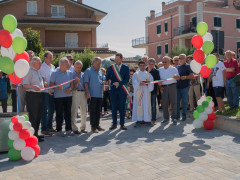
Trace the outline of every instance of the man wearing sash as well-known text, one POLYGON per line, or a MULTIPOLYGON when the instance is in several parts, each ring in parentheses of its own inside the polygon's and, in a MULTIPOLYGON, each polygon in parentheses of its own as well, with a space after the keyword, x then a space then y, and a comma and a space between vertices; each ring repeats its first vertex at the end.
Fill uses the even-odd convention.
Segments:
POLYGON ((122 53, 117 53, 115 57, 115 62, 116 64, 111 65, 106 76, 106 81, 111 80, 111 84, 110 97, 112 109, 112 120, 113 118, 112 126, 108 129, 113 130, 117 128, 117 110, 119 107, 120 119, 120 123, 121 127, 119 127, 123 130, 127 130, 128 129, 124 126, 125 120, 125 112, 126 98, 129 93, 127 87, 127 83, 129 82, 130 74, 129 67, 126 65, 122 63, 123 57, 122 53))
POLYGON ((137 121, 135 127, 137 127, 141 125, 141 121, 143 120, 148 124, 146 125, 152 126, 151 119, 151 91, 153 91, 154 87, 154 85, 152 84, 145 84, 153 81, 153 79, 152 75, 145 70, 146 68, 146 64, 144 61, 140 61, 138 64, 139 68, 139 72, 138 70, 135 74, 134 72, 132 83, 133 83, 134 91, 133 111, 133 115, 132 119, 133 121, 137 121))

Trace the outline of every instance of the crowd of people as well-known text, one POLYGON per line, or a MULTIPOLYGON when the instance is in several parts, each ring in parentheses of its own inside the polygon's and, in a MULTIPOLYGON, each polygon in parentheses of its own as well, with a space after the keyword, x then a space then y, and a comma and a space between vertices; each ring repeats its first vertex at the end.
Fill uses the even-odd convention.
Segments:
MULTIPOLYGON (((236 56, 234 52, 230 51, 225 52, 222 61, 218 53, 213 53, 217 58, 217 63, 212 70, 211 74, 202 88, 199 76, 195 75, 192 71, 189 64, 193 59, 192 55, 188 56, 181 54, 172 58, 168 56, 164 56, 161 62, 157 64, 155 59, 144 56, 138 63, 138 69, 131 68, 122 63, 123 57, 122 53, 117 53, 115 57, 115 64, 111 65, 108 69, 101 68, 101 58, 97 57, 93 59, 92 64, 85 72, 82 72, 83 63, 79 60, 74 61, 71 53, 59 60, 59 67, 56 68, 52 63, 53 59, 53 53, 47 50, 44 55, 43 64, 40 58, 35 56, 33 51, 28 51, 30 59, 30 69, 27 75, 23 79, 18 89, 19 112, 25 112, 25 105, 29 114, 29 119, 35 131, 35 135, 40 142, 44 140, 44 136, 51 136, 55 133, 60 136, 88 133, 86 123, 87 113, 89 113, 91 130, 94 134, 105 130, 100 125, 100 121, 101 117, 108 114, 109 109, 111 109, 112 117, 112 124, 108 130, 113 130, 117 128, 117 115, 119 110, 120 118, 120 129, 127 130, 125 123, 125 117, 136 122, 135 127, 139 127, 145 124, 149 126, 155 126, 159 108, 163 108, 163 119, 160 123, 168 123, 171 119, 172 123, 176 125, 179 120, 184 121, 187 119, 187 110, 193 112, 197 105, 197 101, 203 95, 205 87, 208 89, 208 95, 216 99, 215 104, 219 111, 225 111, 223 100, 226 94, 230 109, 239 108, 239 93, 235 79, 240 71, 240 63, 236 60, 236 56), (77 122, 78 113, 80 107, 81 124, 79 128, 77 122), (56 129, 53 128, 54 112, 56 115, 56 129), (62 129, 63 121, 65 121, 65 134, 62 129), (40 126, 41 123, 41 135, 38 134, 40 126), (171 109, 171 115, 168 114, 171 109)), ((0 70, 0 100, 2 104, 3 112, 7 112, 7 101, 8 97, 7 88, 7 78, 0 70)), ((13 112, 17 112, 16 85, 11 83, 12 107, 13 112)), ((240 49, 238 49, 238 56, 240 56, 240 49)))

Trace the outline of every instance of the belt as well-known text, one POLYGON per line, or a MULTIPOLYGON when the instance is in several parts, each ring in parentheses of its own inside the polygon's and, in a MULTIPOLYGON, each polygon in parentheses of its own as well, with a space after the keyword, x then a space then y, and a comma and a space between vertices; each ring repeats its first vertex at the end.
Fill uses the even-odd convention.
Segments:
POLYGON ((176 83, 171 83, 173 84, 162 85, 162 87, 168 87, 166 86, 176 85, 176 83))
POLYGON ((76 90, 78 91, 82 91, 82 92, 86 90, 76 90))

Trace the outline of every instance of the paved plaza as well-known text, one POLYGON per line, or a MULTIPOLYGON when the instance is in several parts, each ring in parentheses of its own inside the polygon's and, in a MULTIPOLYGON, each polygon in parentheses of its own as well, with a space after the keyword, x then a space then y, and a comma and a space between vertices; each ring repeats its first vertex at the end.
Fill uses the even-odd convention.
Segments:
MULTIPOLYGON (((22 179, 26 180, 55 179, 59 180, 78 179, 84 180, 91 179, 130 179, 147 179, 174 179, 178 180, 185 179, 240 179, 240 136, 216 129, 210 131, 206 131, 202 129, 198 130, 193 129, 191 118, 176 125, 169 124, 164 126, 159 123, 160 119, 158 119, 158 124, 153 127, 148 127, 144 125, 139 128, 134 128, 134 123, 128 120, 126 124, 129 130, 122 132, 119 128, 113 131, 109 131, 108 129, 111 124, 111 115, 105 117, 101 120, 101 124, 106 130, 97 134, 89 133, 81 135, 76 135, 72 137, 62 137, 54 136, 45 138, 45 142, 39 143, 41 150, 39 157, 30 162, 19 161, 15 162, 8 161, 7 154, 0 154, 0 180, 17 180, 22 179)), ((90 130, 88 120, 88 131, 90 130)))

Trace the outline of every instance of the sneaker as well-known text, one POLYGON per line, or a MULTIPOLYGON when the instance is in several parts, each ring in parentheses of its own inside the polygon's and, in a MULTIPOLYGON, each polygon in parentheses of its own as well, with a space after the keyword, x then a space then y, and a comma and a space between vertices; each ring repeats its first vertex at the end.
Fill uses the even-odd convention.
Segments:
POLYGON ((181 121, 186 121, 186 117, 182 117, 181 121))
POLYGON ((70 130, 69 129, 66 133, 67 136, 74 136, 74 132, 70 130))
POLYGON ((57 132, 57 135, 61 137, 64 137, 65 135, 62 131, 58 131, 60 132, 57 132))
POLYGON ((141 126, 141 122, 139 121, 138 120, 134 126, 136 128, 141 126))
POLYGON ((41 134, 47 137, 53 136, 51 135, 53 134, 48 131, 41 131, 41 134))
POLYGON ((169 120, 167 119, 165 119, 160 122, 162 123, 169 123, 169 120))
POLYGON ((178 120, 174 119, 172 121, 174 125, 177 125, 177 121, 178 120))

